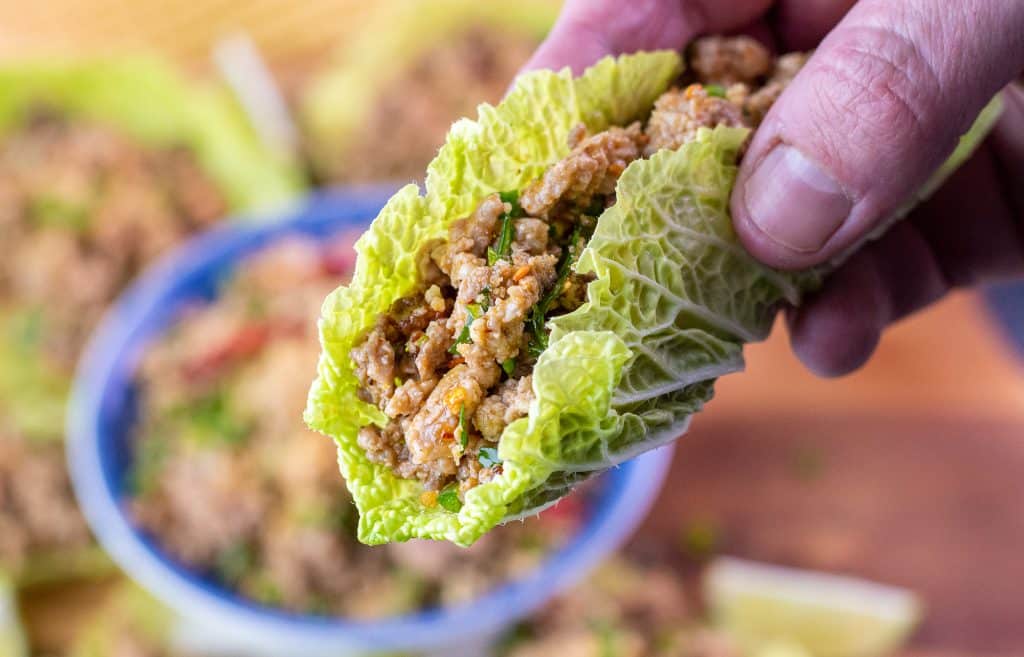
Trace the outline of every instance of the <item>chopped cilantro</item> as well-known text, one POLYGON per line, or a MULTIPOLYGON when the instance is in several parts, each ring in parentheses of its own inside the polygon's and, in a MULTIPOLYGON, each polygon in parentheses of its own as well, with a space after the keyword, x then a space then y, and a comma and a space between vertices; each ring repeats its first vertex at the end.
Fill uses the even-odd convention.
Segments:
POLYGON ((466 307, 466 320, 462 329, 455 342, 449 349, 449 353, 454 354, 458 353, 457 349, 458 345, 470 342, 470 328, 472 324, 479 316, 475 313, 480 311, 480 306, 477 304, 468 304, 466 307))
POLYGON ((726 98, 726 90, 720 85, 715 84, 711 84, 704 87, 704 88, 708 96, 722 98, 726 98))
POLYGON ((498 241, 496 247, 488 247, 487 255, 488 259, 488 265, 493 266, 497 261, 508 258, 510 254, 511 248, 513 228, 511 215, 506 213, 502 215, 502 221, 498 241))
POLYGON ((483 297, 483 299, 480 303, 481 308, 485 311, 490 307, 491 301, 491 291, 489 286, 485 286, 481 291, 479 297, 483 297))
POLYGON ((502 362, 501 366, 503 370, 507 375, 511 377, 515 369, 516 365, 516 359, 513 357, 502 362))
POLYGON ((518 202, 518 191, 500 192, 501 201, 511 205, 511 211, 501 214, 501 225, 496 246, 488 247, 487 254, 488 265, 493 266, 498 260, 507 259, 510 255, 513 236, 513 219, 522 217, 524 213, 518 202))
POLYGON ((509 203, 512 207, 510 213, 514 218, 522 217, 525 214, 519 203, 519 191, 514 190, 499 193, 500 200, 504 203, 509 203))
POLYGON ((460 409, 459 416, 460 439, 460 443, 463 449, 467 448, 469 437, 469 432, 466 424, 465 411, 465 405, 463 404, 460 409))
POLYGON ((482 447, 479 451, 478 459, 480 464, 484 467, 488 468, 501 465, 503 461, 498 457, 498 449, 495 447, 482 447))
POLYGON ((458 496, 458 493, 455 484, 450 484, 439 493, 437 499, 438 504, 448 511, 455 513, 459 512, 462 507, 462 503, 458 496))
POLYGON ((580 227, 576 226, 564 251, 557 269, 558 274, 555 284, 549 291, 532 309, 529 325, 533 333, 528 348, 530 353, 535 356, 539 356, 548 345, 548 336, 545 330, 546 316, 552 304, 561 294, 576 258, 575 250, 581 233, 580 227))

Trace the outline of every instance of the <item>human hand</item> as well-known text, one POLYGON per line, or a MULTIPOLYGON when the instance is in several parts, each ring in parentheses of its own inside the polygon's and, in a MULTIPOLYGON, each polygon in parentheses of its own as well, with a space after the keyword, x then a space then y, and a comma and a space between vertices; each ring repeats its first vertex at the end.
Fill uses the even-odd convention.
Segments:
MULTIPOLYGON (((736 0, 724 4, 710 0, 567 0, 562 16, 526 68, 571 68, 578 73, 603 55, 682 46, 698 35, 718 32, 750 34, 778 52, 816 48, 815 53, 767 114, 742 162, 731 204, 735 227, 746 248, 766 265, 795 270, 823 263, 857 244, 916 191, 946 158, 988 100, 1024 70, 1024 3, 1019 0, 861 0, 736 0)), ((867 244, 830 276, 822 290, 789 315, 793 350, 814 373, 836 376, 854 370, 868 360, 885 326, 938 299, 954 287, 1024 272, 1024 88, 1012 83, 1004 92, 1005 109, 998 125, 976 154, 929 199, 877 241, 867 244)))

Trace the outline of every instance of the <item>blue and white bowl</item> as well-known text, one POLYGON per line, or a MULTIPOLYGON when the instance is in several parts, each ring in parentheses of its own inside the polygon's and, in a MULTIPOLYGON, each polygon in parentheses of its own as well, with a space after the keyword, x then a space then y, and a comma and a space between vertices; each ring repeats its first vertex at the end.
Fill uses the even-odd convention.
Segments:
POLYGON ((168 328, 184 306, 214 298, 221 282, 249 255, 276 241, 298 235, 324 239, 343 231, 364 228, 379 210, 392 190, 366 188, 330 191, 313 196, 271 221, 232 221, 188 243, 145 273, 117 302, 98 329, 80 365, 74 386, 68 421, 70 471, 78 498, 94 534, 116 562, 130 575, 194 627, 199 627, 209 643, 251 654, 297 657, 317 657, 408 650, 446 654, 479 654, 481 645, 581 578, 628 537, 647 513, 664 480, 672 448, 662 448, 605 473, 588 500, 584 519, 577 533, 560 549, 551 552, 534 572, 498 587, 467 604, 374 621, 360 621, 292 613, 259 605, 176 562, 133 524, 126 511, 135 407, 134 372, 144 347, 168 328))

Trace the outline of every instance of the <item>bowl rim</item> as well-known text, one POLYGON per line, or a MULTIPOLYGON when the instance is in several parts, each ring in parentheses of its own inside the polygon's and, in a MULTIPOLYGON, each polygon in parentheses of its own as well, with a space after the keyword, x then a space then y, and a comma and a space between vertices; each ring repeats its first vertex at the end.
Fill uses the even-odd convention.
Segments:
POLYGON ((285 646, 291 654, 338 654, 339 649, 424 649, 475 636, 492 636, 536 609, 554 595, 578 581, 629 537, 649 511, 665 478, 673 448, 670 444, 609 470, 604 498, 589 520, 565 546, 550 553, 536 570, 522 578, 503 584, 467 603, 370 621, 308 615, 280 610, 249 601, 174 562, 136 527, 128 517, 110 456, 102 448, 114 439, 101 424, 112 392, 128 387, 136 359, 149 339, 165 330, 176 314, 165 310, 161 321, 161 307, 173 307, 178 283, 199 272, 217 270, 228 272, 265 245, 292 235, 310 235, 316 227, 335 234, 346 228, 364 230, 393 191, 393 187, 328 188, 278 211, 271 222, 268 215, 251 215, 228 221, 192 239, 147 269, 116 301, 93 334, 76 371, 67 418, 68 462, 73 486, 84 514, 98 541, 121 568, 182 617, 272 654, 285 646))

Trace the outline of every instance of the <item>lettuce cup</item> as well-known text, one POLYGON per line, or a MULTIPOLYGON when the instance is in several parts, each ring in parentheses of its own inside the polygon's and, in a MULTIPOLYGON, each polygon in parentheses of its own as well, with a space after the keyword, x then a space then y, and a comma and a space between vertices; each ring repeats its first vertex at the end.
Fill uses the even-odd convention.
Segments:
MULTIPOLYGON (((393 197, 357 244, 358 258, 352 282, 326 298, 320 323, 322 356, 305 414, 310 427, 335 438, 342 472, 360 512, 359 539, 372 544, 426 537, 469 545, 499 524, 538 512, 591 476, 679 437, 713 393, 715 378, 742 369, 742 345, 765 338, 781 304, 799 304, 803 292, 816 286, 823 272, 781 272, 764 267, 745 252, 734 234, 728 208, 737 165, 752 130, 804 61, 799 53, 774 59, 750 38, 708 37, 692 45, 686 74, 679 54, 665 50, 603 59, 575 80, 569 71, 525 73, 498 106, 480 105, 478 119, 458 121, 427 171, 425 194, 410 184, 393 197)), ((989 128, 998 108, 988 108, 939 177, 956 165, 989 128)))
POLYGON ((296 175, 267 154, 224 98, 187 84, 160 63, 148 60, 114 60, 79 64, 8 64, 0 69, 0 237, 6 252, 0 268, 0 492, 0 566, 20 584, 106 570, 107 560, 93 544, 71 492, 63 453, 64 410, 74 368, 88 335, 112 301, 143 266, 231 211, 284 200, 299 188, 296 175))

